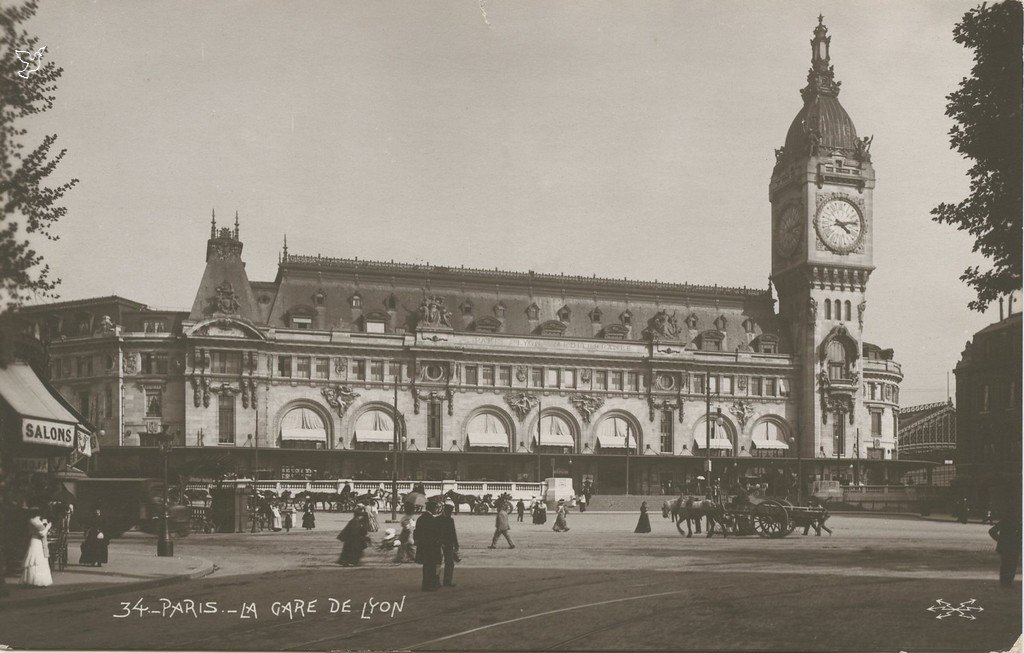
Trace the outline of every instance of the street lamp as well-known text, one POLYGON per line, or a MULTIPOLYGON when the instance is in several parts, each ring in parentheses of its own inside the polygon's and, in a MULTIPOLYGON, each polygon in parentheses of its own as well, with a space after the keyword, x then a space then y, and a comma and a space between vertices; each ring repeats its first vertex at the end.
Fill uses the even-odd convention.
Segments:
MULTIPOLYGON (((711 447, 711 404, 712 394, 710 388, 710 374, 704 376, 706 407, 705 419, 706 431, 705 454, 705 471, 707 475, 708 496, 710 497, 711 493, 712 476, 711 447)), ((725 424, 722 415, 720 406, 716 411, 715 425, 719 428, 725 424)), ((720 393, 717 392, 713 394, 717 399, 720 393)))
POLYGON ((797 504, 802 506, 803 500, 803 487, 802 464, 802 457, 800 448, 799 431, 797 431, 795 437, 791 436, 788 441, 795 446, 796 451, 797 461, 797 504))
POLYGON ((168 522, 169 518, 168 477, 168 462, 173 446, 173 434, 168 433, 165 428, 157 437, 159 447, 163 460, 163 497, 162 514, 160 535, 158 540, 157 553, 158 557, 174 557, 174 544, 170 537, 168 522))

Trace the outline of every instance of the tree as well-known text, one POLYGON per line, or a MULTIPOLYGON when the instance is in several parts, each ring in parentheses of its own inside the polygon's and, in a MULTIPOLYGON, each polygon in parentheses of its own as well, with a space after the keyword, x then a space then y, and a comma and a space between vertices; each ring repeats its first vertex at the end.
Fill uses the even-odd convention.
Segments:
POLYGON ((3 44, 3 55, 0 59, 0 213, 0 313, 15 307, 32 295, 51 297, 60 280, 51 276, 51 270, 27 239, 36 234, 53 241, 59 238, 52 229, 67 210, 58 204, 66 192, 79 182, 75 179, 52 187, 46 184, 67 151, 51 154, 57 138, 55 134, 44 136, 42 142, 30 149, 25 142, 29 133, 23 126, 26 118, 45 112, 54 105, 56 82, 64 71, 51 61, 43 48, 41 66, 26 66, 14 52, 37 53, 43 46, 23 29, 22 24, 37 13, 38 0, 30 0, 22 4, 0 6, 0 40, 3 44))
POLYGON ((983 271, 978 265, 967 268, 960 278, 978 293, 968 307, 983 312, 990 302, 1002 295, 1021 288, 1022 276, 1021 218, 1022 206, 1022 64, 1022 6, 1019 0, 1007 0, 990 6, 985 3, 967 12, 953 30, 955 42, 974 50, 974 65, 971 72, 947 98, 946 114, 956 122, 949 132, 951 147, 974 162, 968 172, 971 179, 970 194, 957 204, 942 203, 931 211, 934 221, 953 225, 975 237, 974 249, 991 262, 991 268, 983 271))

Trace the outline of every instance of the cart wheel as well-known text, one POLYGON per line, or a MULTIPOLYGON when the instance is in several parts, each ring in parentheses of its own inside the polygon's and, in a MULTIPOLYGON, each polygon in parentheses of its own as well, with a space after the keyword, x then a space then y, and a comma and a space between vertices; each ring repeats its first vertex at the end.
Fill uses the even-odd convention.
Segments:
POLYGON ((754 529, 761 537, 770 538, 779 538, 784 537, 794 530, 790 526, 790 521, 786 507, 776 500, 766 500, 755 507, 754 516, 754 529))

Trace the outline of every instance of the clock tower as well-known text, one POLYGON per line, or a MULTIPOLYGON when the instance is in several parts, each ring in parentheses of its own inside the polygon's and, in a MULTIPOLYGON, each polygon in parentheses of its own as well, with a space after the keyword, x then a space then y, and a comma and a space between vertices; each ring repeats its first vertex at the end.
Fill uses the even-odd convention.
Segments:
POLYGON ((838 100, 840 82, 836 81, 830 58, 831 39, 820 15, 811 42, 812 58, 806 86, 801 91, 803 105, 788 130, 784 146, 778 149, 769 189, 772 220, 772 279, 778 293, 780 315, 787 325, 800 366, 799 383, 799 446, 803 457, 849 458, 855 455, 857 429, 871 418, 863 404, 862 375, 862 334, 866 305, 866 285, 871 272, 873 225, 872 200, 875 176, 869 151, 871 138, 858 138, 853 122, 838 100))

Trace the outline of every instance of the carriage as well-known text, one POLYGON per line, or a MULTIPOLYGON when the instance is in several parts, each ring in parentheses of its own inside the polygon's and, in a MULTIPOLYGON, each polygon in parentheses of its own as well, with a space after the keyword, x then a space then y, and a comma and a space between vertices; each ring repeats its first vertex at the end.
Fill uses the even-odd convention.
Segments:
POLYGON ((680 533, 689 537, 692 533, 691 520, 697 519, 697 533, 701 533, 699 520, 702 515, 708 518, 708 538, 713 534, 717 525, 724 535, 757 535, 772 539, 785 537, 799 527, 803 527, 806 534, 812 527, 819 536, 822 529, 830 531, 824 524, 829 515, 825 505, 797 506, 783 498, 759 498, 740 495, 730 502, 716 503, 706 500, 695 502, 691 499, 684 504, 681 499, 676 501, 670 512, 680 533))

